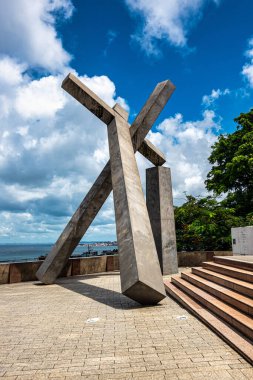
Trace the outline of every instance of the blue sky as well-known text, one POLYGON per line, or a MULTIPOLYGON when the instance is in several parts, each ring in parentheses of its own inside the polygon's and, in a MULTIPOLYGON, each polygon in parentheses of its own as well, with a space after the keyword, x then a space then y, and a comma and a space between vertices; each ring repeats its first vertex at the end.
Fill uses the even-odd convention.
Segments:
MULTIPOLYGON (((211 147, 220 133, 229 133, 235 130, 234 117, 252 108, 253 78, 253 29, 252 24, 253 4, 251 0, 70 0, 0 0, 0 215, 0 243, 24 242, 54 242, 108 159, 108 144, 105 126, 61 89, 61 82, 68 72, 73 72, 111 106, 119 101, 129 112, 132 121, 157 83, 169 78, 177 88, 149 135, 150 140, 166 154, 167 164, 172 169, 174 204, 184 202, 185 194, 206 195, 204 181, 210 168, 208 161, 211 147)), ((85 240, 98 240, 115 239, 115 225, 112 195, 88 231, 85 240)), ((150 165, 137 153, 139 168, 145 190, 145 168, 150 165)))

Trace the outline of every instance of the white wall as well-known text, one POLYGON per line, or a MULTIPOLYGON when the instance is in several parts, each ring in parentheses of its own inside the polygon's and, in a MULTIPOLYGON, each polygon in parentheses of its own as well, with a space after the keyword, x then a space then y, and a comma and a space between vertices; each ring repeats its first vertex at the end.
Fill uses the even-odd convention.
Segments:
POLYGON ((232 242, 233 254, 236 255, 253 255, 253 226, 249 226, 245 227, 231 228, 232 242))

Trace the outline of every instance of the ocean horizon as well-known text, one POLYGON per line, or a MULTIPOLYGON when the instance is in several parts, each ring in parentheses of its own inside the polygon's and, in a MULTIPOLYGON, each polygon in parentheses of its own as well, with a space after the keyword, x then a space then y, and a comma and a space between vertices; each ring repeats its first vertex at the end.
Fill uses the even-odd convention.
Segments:
MULTIPOLYGON (((43 256, 48 254, 53 247, 54 243, 50 244, 46 244, 18 243, 19 244, 11 243, 5 244, 0 244, 0 262, 10 262, 31 261, 38 260, 39 256, 43 256)), ((114 245, 112 246, 90 246, 90 250, 99 252, 113 250, 119 248, 114 245)), ((88 252, 88 246, 84 245, 78 245, 74 251, 72 257, 79 255, 83 253, 88 252)), ((91 245, 99 242, 81 242, 81 244, 89 244, 91 245)))

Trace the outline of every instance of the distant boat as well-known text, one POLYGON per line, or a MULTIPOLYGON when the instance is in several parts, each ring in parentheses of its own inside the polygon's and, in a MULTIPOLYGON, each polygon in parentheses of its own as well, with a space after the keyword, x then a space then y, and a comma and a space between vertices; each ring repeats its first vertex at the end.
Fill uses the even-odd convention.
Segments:
POLYGON ((38 257, 38 260, 45 260, 47 256, 48 255, 42 255, 38 257))

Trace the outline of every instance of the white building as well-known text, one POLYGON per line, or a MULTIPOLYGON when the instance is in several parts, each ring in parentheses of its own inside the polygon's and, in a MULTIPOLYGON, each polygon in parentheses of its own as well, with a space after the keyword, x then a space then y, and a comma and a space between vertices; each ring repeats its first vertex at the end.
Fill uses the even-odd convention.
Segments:
POLYGON ((253 226, 246 226, 248 227, 244 227, 232 228, 231 231, 232 239, 232 243, 233 255, 253 255, 253 226))

